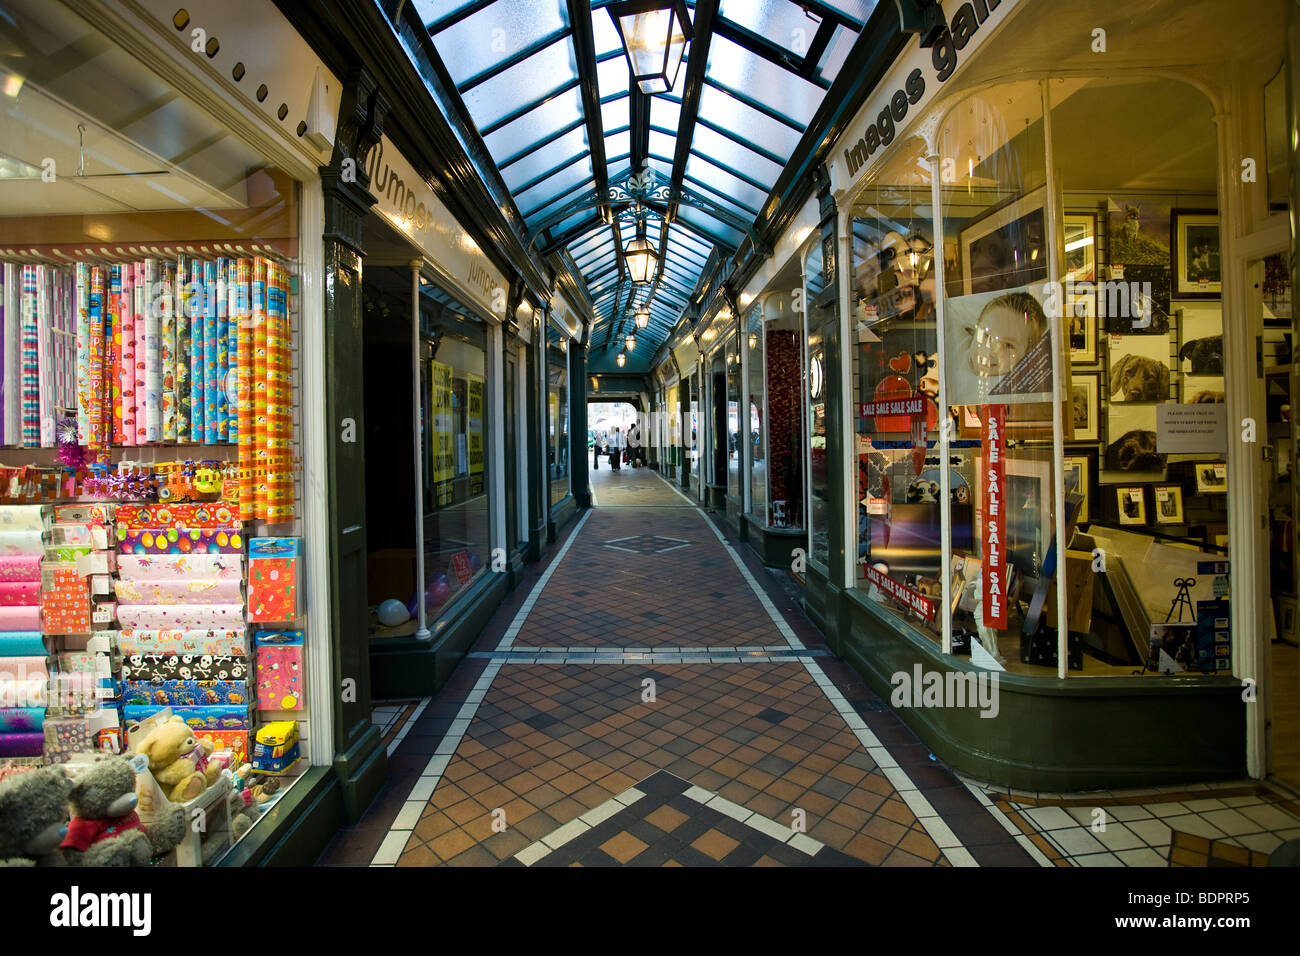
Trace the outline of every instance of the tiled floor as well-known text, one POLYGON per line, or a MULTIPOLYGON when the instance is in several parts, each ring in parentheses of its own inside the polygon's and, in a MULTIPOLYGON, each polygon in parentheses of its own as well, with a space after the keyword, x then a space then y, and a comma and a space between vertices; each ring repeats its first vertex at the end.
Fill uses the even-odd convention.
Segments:
POLYGON ((832 655, 778 578, 724 536, 707 516, 651 471, 626 468, 594 473, 596 508, 581 515, 507 599, 442 691, 433 700, 383 703, 374 709, 389 749, 389 784, 361 821, 338 835, 320 861, 328 865, 428 866, 801 865, 1260 866, 1283 840, 1300 835, 1300 806, 1259 782, 1088 794, 1030 794, 961 780, 944 768, 848 666, 832 655))
POLYGON ((535 575, 512 593, 446 687, 417 718, 390 759, 390 784, 359 824, 339 834, 320 862, 347 865, 982 865, 1034 862, 958 780, 946 771, 841 661, 834 658, 770 572, 728 542, 708 518, 651 471, 595 472, 597 506, 572 525, 535 575))

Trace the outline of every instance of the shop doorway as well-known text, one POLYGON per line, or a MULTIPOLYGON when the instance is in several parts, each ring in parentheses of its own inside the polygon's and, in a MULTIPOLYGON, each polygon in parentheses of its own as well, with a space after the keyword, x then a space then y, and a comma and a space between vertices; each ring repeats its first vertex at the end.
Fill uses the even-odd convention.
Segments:
POLYGON ((1300 790, 1300 649, 1298 645, 1297 598, 1300 567, 1296 561, 1297 489, 1295 485, 1296 440, 1292 421, 1296 386, 1290 276, 1285 254, 1279 252, 1247 264, 1248 305, 1257 341, 1257 370, 1262 381, 1263 407, 1254 409, 1263 449, 1262 464, 1269 558, 1267 563, 1269 604, 1266 615, 1268 642, 1269 690, 1268 769, 1277 779, 1300 790))

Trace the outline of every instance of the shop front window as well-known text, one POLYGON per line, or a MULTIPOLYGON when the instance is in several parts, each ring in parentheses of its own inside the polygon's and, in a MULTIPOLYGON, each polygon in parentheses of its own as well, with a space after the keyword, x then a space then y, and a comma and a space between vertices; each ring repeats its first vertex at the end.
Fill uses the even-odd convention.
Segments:
POLYGON ((744 343, 747 350, 748 374, 747 378, 748 412, 747 444, 751 471, 751 504, 749 513, 767 524, 767 444, 763 317, 761 309, 756 308, 749 313, 744 329, 744 343))
MULTIPOLYGON (((567 352, 558 347, 548 347, 548 470, 550 485, 550 502, 553 506, 570 494, 569 441, 569 400, 567 370, 567 352)), ((547 335, 555 336, 553 331, 547 335)))
POLYGON ((829 274, 821 247, 814 247, 805 262, 806 340, 807 365, 806 370, 810 472, 809 476, 810 560, 824 570, 829 566, 831 508, 828 480, 829 455, 828 438, 832 426, 828 419, 828 397, 826 339, 837 319, 835 306, 833 276, 829 274))
POLYGON ((756 497, 755 514, 764 514, 768 527, 784 529, 800 529, 804 527, 805 469, 805 420, 803 386, 803 315, 793 309, 794 299, 791 293, 778 291, 770 294, 763 300, 761 335, 765 367, 762 385, 765 391, 767 415, 766 428, 768 494, 765 512, 759 510, 756 497))
POLYGON ((740 354, 734 341, 729 341, 726 348, 726 388, 727 492, 729 497, 738 501, 743 497, 742 482, 743 475, 742 454, 746 453, 748 426, 748 417, 741 414, 741 367, 740 354))

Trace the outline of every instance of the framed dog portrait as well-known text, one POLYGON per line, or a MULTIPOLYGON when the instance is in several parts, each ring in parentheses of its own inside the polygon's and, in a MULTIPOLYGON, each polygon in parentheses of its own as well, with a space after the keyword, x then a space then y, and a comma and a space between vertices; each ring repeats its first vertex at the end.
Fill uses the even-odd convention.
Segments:
POLYGON ((1170 340, 1168 334, 1160 335, 1112 335, 1109 339, 1109 378, 1107 392, 1110 403, 1129 402, 1139 403, 1167 401, 1170 397, 1170 340))
POLYGON ((1115 489, 1117 504, 1117 510, 1119 525, 1146 525, 1145 490, 1144 486, 1120 486, 1115 489))
POLYGON ((991 208, 982 218, 965 225, 958 233, 964 295, 1016 288, 1047 279, 1048 257, 1046 219, 1046 190, 1045 186, 991 208))
POLYGON ((1070 410, 1073 426, 1072 441, 1100 441, 1100 374, 1075 374, 1071 378, 1070 410))
POLYGON ((1175 209, 1171 213, 1171 256, 1174 279, 1173 296, 1181 298, 1214 298, 1220 296, 1222 271, 1218 212, 1214 210, 1197 210, 1175 209))
POLYGON ((1179 485, 1155 486, 1153 490, 1154 502, 1154 519, 1156 524, 1182 524, 1184 520, 1182 489, 1179 485))
POLYGON ((1226 462, 1196 462, 1194 466, 1197 494, 1226 494, 1227 489, 1226 468, 1226 462))
POLYGON ((1103 469, 1099 481, 1106 484, 1131 484, 1138 481, 1164 481, 1167 456, 1157 451, 1157 404, 1148 404, 1111 402, 1107 407, 1107 440, 1103 469))

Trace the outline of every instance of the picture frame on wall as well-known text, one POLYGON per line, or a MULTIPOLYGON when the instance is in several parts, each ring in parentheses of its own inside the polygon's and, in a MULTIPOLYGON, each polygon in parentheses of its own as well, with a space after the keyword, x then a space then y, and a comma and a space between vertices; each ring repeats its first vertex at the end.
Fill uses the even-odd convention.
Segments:
POLYGON ((1172 295, 1178 298, 1218 298, 1222 291, 1222 263, 1218 211, 1205 209, 1172 209, 1171 214, 1171 266, 1174 276, 1172 295))
POLYGON ((1144 486, 1119 486, 1115 488, 1118 520, 1120 525, 1143 525, 1147 524, 1144 486))
POLYGON ((1075 520, 1080 524, 1090 523, 1090 505, 1096 500, 1095 489, 1096 485, 1098 453, 1096 449, 1076 449, 1070 448, 1062 460, 1062 469, 1066 491, 1079 493, 1084 497, 1075 520))
POLYGON ((1046 213, 1046 185, 991 208, 983 217, 963 226, 958 235, 964 295, 1015 288, 1046 280, 1048 267, 1046 213))
POLYGON ((1071 378, 1069 409, 1073 426, 1072 441, 1100 441, 1100 373, 1086 374, 1075 373, 1071 378))
POLYGON ((1178 485, 1154 486, 1153 492, 1154 502, 1153 516, 1156 524, 1184 524, 1184 514, 1182 488, 1178 485))
POLYGON ((1195 462, 1194 467, 1197 494, 1227 494, 1226 463, 1222 462, 1195 462))
POLYGON ((1089 212, 1066 212, 1063 217, 1065 281, 1070 282, 1096 281, 1095 253, 1096 247, 1096 216, 1089 212))
POLYGON ((1095 366, 1098 361, 1098 343, 1100 334, 1097 313, 1097 294, 1094 292, 1085 294, 1069 293, 1065 296, 1064 330, 1069 344, 1071 364, 1078 366, 1095 366))

